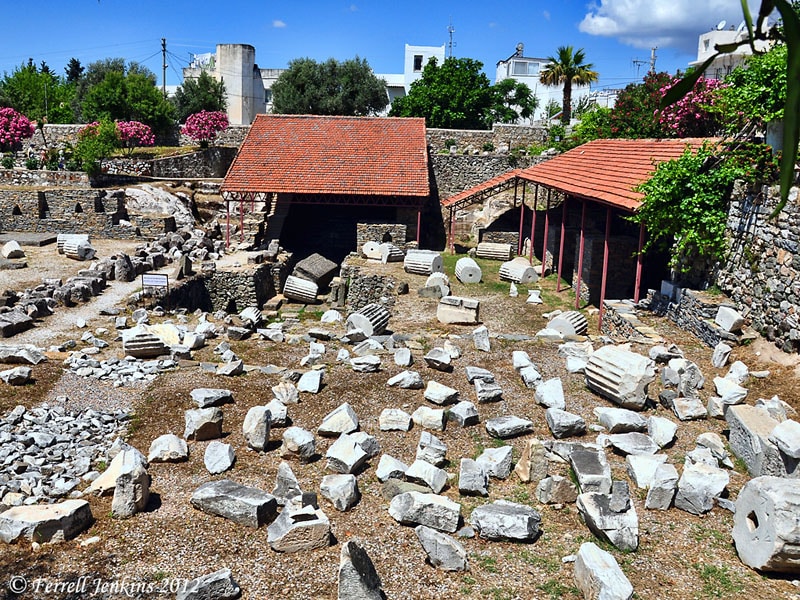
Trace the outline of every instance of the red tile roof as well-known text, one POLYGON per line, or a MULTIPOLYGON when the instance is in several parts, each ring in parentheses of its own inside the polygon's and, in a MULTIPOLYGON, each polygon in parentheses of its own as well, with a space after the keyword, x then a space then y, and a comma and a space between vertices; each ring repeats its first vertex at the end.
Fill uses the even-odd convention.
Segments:
MULTIPOLYGON (((683 154, 687 146, 695 150, 704 143, 716 141, 702 138, 656 140, 650 139, 602 139, 589 142, 544 162, 525 169, 509 172, 509 176, 516 174, 522 179, 556 189, 573 196, 603 203, 632 212, 637 210, 643 197, 642 193, 633 191, 636 186, 649 179, 658 163, 677 158, 683 154)), ((482 187, 490 182, 485 183, 442 201, 442 206, 450 206, 482 191, 482 187)))
POLYGON ((348 117, 302 115, 258 115, 251 127, 222 184, 222 192, 268 192, 310 194, 402 196, 429 196, 430 190, 425 122, 422 118, 348 117))

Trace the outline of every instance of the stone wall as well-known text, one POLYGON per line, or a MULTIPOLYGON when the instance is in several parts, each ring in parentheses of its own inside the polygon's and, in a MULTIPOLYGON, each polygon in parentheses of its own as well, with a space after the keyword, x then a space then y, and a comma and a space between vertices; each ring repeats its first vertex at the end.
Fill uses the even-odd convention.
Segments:
POLYGON ((117 194, 108 195, 104 190, 62 188, 53 190, 0 190, 0 220, 5 231, 19 231, 61 233, 87 233, 95 237, 115 239, 150 239, 175 229, 174 216, 153 218, 127 214, 117 194))
POLYGON ((484 229, 479 231, 479 242, 496 243, 510 244, 515 252, 518 248, 519 238, 519 231, 495 231, 484 229))
POLYGON ((667 317, 682 329, 693 334, 710 347, 714 347, 721 341, 739 343, 739 337, 721 329, 714 324, 714 320, 721 305, 733 306, 723 297, 714 297, 705 293, 683 288, 677 288, 677 297, 673 300, 670 296, 661 294, 649 289, 646 302, 655 313, 667 317))
POLYGON ((223 178, 226 174, 237 153, 237 147, 230 147, 214 146, 197 152, 171 157, 158 158, 152 161, 152 176, 159 178, 223 178))
POLYGON ((381 243, 388 241, 402 249, 406 248, 408 226, 404 224, 378 223, 357 223, 357 247, 359 254, 364 244, 371 241, 381 243))
POLYGON ((391 311, 396 301, 397 291, 397 283, 393 277, 374 274, 366 275, 362 274, 358 266, 342 264, 340 276, 347 284, 347 308, 349 312, 354 312, 371 303, 376 303, 384 306, 391 311))
MULTIPOLYGON (((250 129, 250 125, 230 125, 226 130, 220 133, 213 143, 214 147, 227 146, 237 148, 241 145, 250 129)), ((182 146, 196 146, 199 144, 187 136, 180 134, 178 143, 182 146)))
POLYGON ((444 199, 481 183, 516 168, 524 168, 545 161, 545 157, 516 157, 509 155, 490 154, 484 155, 456 155, 431 153, 430 157, 440 200, 444 199))
POLYGON ((800 208, 797 202, 798 188, 793 188, 788 202, 776 219, 768 219, 778 203, 779 196, 777 188, 753 190, 737 185, 729 212, 728 226, 731 243, 731 255, 719 271, 716 282, 718 287, 732 299, 737 310, 749 320, 752 327, 784 351, 793 352, 800 350, 800 325, 798 321, 800 314, 800 208))
POLYGON ((495 124, 492 130, 427 129, 427 135, 428 143, 433 153, 448 149, 444 143, 449 140, 454 140, 460 151, 469 146, 479 151, 483 149, 485 143, 490 143, 497 149, 504 145, 511 149, 543 144, 548 138, 547 128, 542 126, 530 127, 511 125, 505 125, 495 124))
POLYGON ((6 169, 0 168, 0 185, 9 185, 27 187, 37 187, 41 186, 54 187, 86 187, 89 183, 89 178, 87 174, 82 172, 38 170, 28 170, 6 169))
POLYGON ((230 313, 237 313, 250 306, 260 307, 270 298, 276 295, 270 263, 245 267, 235 270, 224 270, 216 271, 206 278, 205 285, 213 310, 223 310, 230 313))

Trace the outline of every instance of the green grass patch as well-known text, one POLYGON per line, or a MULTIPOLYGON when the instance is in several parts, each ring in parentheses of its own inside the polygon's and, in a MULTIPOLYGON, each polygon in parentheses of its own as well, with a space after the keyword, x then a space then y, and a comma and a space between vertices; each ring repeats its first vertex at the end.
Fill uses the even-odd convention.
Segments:
POLYGON ((498 573, 497 559, 493 557, 485 555, 477 554, 473 556, 474 561, 480 568, 489 573, 498 573))
POLYGON ((702 594, 704 598, 727 598, 744 591, 744 585, 736 574, 732 572, 730 568, 726 566, 719 566, 711 564, 702 564, 696 563, 693 565, 703 583, 702 594))
POLYGON ((570 595, 579 597, 580 591, 576 586, 569 586, 556 579, 550 579, 538 585, 536 589, 544 593, 551 600, 560 600, 570 595))
POLYGON ((555 574, 561 569, 561 563, 555 558, 547 558, 528 550, 523 550, 514 554, 514 555, 528 564, 543 571, 548 574, 555 574))

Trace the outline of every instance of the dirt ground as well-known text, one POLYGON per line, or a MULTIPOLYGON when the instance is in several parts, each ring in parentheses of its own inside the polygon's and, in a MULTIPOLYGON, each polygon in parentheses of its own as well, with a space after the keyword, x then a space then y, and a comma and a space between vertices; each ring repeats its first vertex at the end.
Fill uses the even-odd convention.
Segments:
MULTIPOLYGON (((636 552, 621 552, 595 538, 581 522, 575 506, 543 506, 536 501, 534 484, 522 484, 514 474, 506 480, 491 480, 488 499, 460 497, 456 480, 460 458, 474 458, 486 448, 510 444, 516 461, 526 436, 502 442, 487 435, 483 422, 508 413, 533 420, 535 438, 551 439, 542 408, 533 401, 533 390, 526 389, 511 365, 512 350, 526 350, 545 378, 562 377, 568 410, 595 424, 592 408, 610 404, 587 389, 581 374, 568 374, 554 344, 531 340, 514 341, 493 338, 491 352, 478 352, 464 336, 474 327, 440 325, 435 317, 436 302, 416 295, 425 278, 405 274, 399 264, 370 267, 409 283, 411 294, 399 296, 389 326, 392 331, 407 335, 415 365, 425 381, 432 380, 458 389, 462 398, 477 402, 463 372, 467 365, 483 366, 493 372, 504 391, 502 402, 478 405, 481 425, 433 432, 448 445, 446 470, 453 478, 443 494, 461 504, 465 523, 476 506, 501 498, 532 505, 542 514, 542 535, 531 545, 463 538, 471 569, 465 573, 446 573, 428 565, 413 529, 393 521, 375 474, 376 458, 357 476, 362 498, 354 508, 342 514, 320 495, 320 506, 331 520, 335 542, 326 549, 287 555, 269 549, 266 528, 250 529, 193 509, 188 501, 194 489, 206 481, 227 478, 271 492, 275 482, 282 429, 274 427, 267 452, 248 450, 240 429, 248 408, 271 401, 271 389, 282 377, 253 371, 237 378, 221 378, 190 365, 161 376, 147 388, 127 390, 135 414, 126 440, 146 454, 150 441, 165 433, 183 434, 185 410, 193 407, 189 393, 195 387, 224 387, 233 391, 235 402, 224 407, 224 441, 234 446, 238 459, 230 472, 212 477, 202 465, 207 442, 191 442, 188 463, 150 465, 153 495, 147 511, 123 521, 110 518, 111 498, 88 497, 96 523, 74 541, 35 549, 26 543, 9 546, 0 555, 0 583, 21 575, 31 582, 70 582, 84 575, 97 582, 145 582, 163 591, 180 578, 191 578, 225 567, 230 568, 245 598, 334 599, 341 543, 351 538, 360 540, 373 560, 388 598, 452 599, 457 598, 577 600, 581 596, 573 582, 573 565, 561 559, 575 553, 583 541, 594 541, 614 554, 641 599, 800 598, 794 577, 753 572, 739 561, 731 538, 732 514, 718 507, 700 517, 673 508, 665 512, 644 510, 645 493, 632 487, 632 500, 639 518, 640 546, 636 552), (423 354, 449 338, 463 352, 450 373, 435 372, 424 365, 423 354), (100 540, 88 546, 80 545, 95 535, 100 540)), ((407 432, 379 432, 378 416, 385 407, 401 408, 409 413, 425 402, 421 391, 388 388, 385 381, 402 370, 384 353, 380 373, 361 374, 334 360, 341 345, 335 338, 326 344, 324 388, 317 395, 303 394, 300 404, 288 406, 292 423, 315 432, 325 414, 347 401, 359 416, 361 429, 377 437, 384 452, 408 464, 413 463, 420 427, 407 432)), ((497 280, 497 263, 482 262, 484 283, 464 286, 453 279, 452 293, 481 299, 481 317, 491 334, 533 334, 548 322, 542 315, 556 308, 570 309, 575 298, 567 291, 556 292, 554 277, 538 282, 545 305, 527 305, 524 285, 518 298, 509 298, 508 285, 497 280)), ((764 341, 735 349, 732 359, 742 360, 753 370, 769 369, 768 378, 750 380, 748 402, 775 395, 800 409, 796 357, 784 357, 764 341)), ((295 370, 308 348, 308 341, 275 343, 254 338, 230 344, 249 366, 270 364, 295 370)), ((713 394, 712 378, 727 371, 710 365, 711 349, 662 318, 644 314, 643 319, 700 366, 708 384, 701 394, 704 399, 713 394)), ((0 388, 0 409, 9 410, 16 402, 32 406, 53 399, 62 375, 55 360, 33 368, 40 383, 21 392, 0 388)), ((679 469, 699 434, 710 430, 725 435, 726 422, 712 420, 680 423, 677 441, 664 451, 679 469)), ((326 473, 324 458, 307 464, 290 463, 303 489, 319 493, 319 482, 326 473)), ((299 322, 286 329, 298 336, 317 326, 324 305, 304 307, 289 304, 282 314, 299 313, 299 322)), ((125 597, 121 594, 26 592, 17 596, 3 589, 0 598, 125 597)), ((748 478, 739 461, 730 474, 729 494, 733 500, 748 478)), ((614 478, 629 481, 623 457, 608 451, 614 478)), ((54 331, 54 338, 79 337, 80 331, 68 325, 54 331)), ((210 345, 195 354, 197 361, 219 361, 210 345)), ((121 344, 114 341, 101 357, 122 356, 121 344)), ((550 473, 569 476, 568 466, 551 462, 550 473)), ((317 451, 323 455, 333 440, 317 436, 317 451)), ((675 417, 657 404, 645 414, 675 417)), ((169 597, 166 591, 127 597, 169 597)), ((650 386, 650 396, 657 399, 659 380, 650 386)), ((592 317, 590 334, 597 335, 597 318, 592 317)), ((345 333, 341 325, 328 327, 337 335, 345 333)), ((649 348, 635 343, 633 349, 646 354, 649 348)), ((190 314, 187 325, 194 326, 198 319, 190 314)), ((87 380, 87 386, 101 387, 105 384, 87 380)), ((581 440, 595 441, 591 432, 581 440)))

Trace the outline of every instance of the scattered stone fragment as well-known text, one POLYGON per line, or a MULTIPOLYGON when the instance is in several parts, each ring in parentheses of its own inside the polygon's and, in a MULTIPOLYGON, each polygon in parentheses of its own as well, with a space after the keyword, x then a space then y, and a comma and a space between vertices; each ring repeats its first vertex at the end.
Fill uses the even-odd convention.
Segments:
POLYGON ((574 571, 574 581, 586 600, 632 600, 634 588, 622 571, 613 555, 603 550, 591 542, 585 542, 581 546, 576 557, 574 571))
POLYGON ((291 404, 297 404, 299 401, 299 395, 298 390, 291 382, 283 381, 277 385, 272 387, 271 389, 275 398, 286 405, 291 404))
POLYGON ((443 466, 446 462, 446 458, 447 446, 438 438, 429 432, 424 431, 420 434, 420 438, 416 452, 416 459, 425 461, 438 467, 443 466))
POLYGON ((606 540, 619 549, 625 551, 635 551, 638 547, 639 540, 638 525, 638 517, 634 506, 629 499, 627 485, 623 482, 615 482, 612 494, 591 493, 583 493, 578 496, 576 503, 579 514, 590 530, 601 539, 606 540))
POLYGON ((529 506, 503 500, 498 500, 492 503, 476 507, 470 516, 469 522, 477 531, 481 538, 491 540, 526 541, 533 541, 538 535, 541 522, 541 517, 539 513, 529 506))
POLYGON ((474 384, 475 381, 479 379, 487 382, 494 382, 495 380, 494 374, 486 369, 481 367, 471 366, 467 366, 465 369, 465 373, 470 384, 474 384))
POLYGON ((232 600, 240 597, 241 593, 239 586, 235 583, 230 569, 225 568, 189 581, 182 585, 177 592, 176 600, 206 600, 210 599, 219 600, 232 600))
POLYGON ((648 454, 628 454, 626 457, 626 469, 630 477, 638 489, 645 489, 649 488, 655 473, 659 466, 665 463, 667 459, 667 455, 659 454, 652 455, 648 454))
POLYGON ((459 391, 432 380, 430 380, 427 385, 424 394, 425 399, 438 405, 452 404, 458 401, 459 391))
POLYGON ((728 468, 733 468, 733 464, 731 460, 723 439, 719 434, 712 432, 706 432, 697 437, 696 443, 700 446, 709 449, 716 460, 722 465, 728 468))
POLYGON ((406 431, 410 430, 412 422, 411 415, 400 409, 387 408, 382 411, 379 417, 379 427, 381 431, 406 431))
POLYGON ((223 413, 221 409, 217 407, 206 408, 194 409, 185 411, 185 427, 184 438, 188 440, 202 441, 222 437, 223 413))
POLYGON ((446 296, 441 298, 437 306, 437 318, 440 323, 447 324, 464 324, 469 325, 479 323, 480 302, 476 299, 463 297, 451 296, 446 296))
POLYGON ((744 317, 733 308, 726 306, 720 306, 714 321, 720 328, 727 332, 734 333, 739 333, 742 329, 745 323, 744 317))
POLYGON ((244 371, 244 364, 242 360, 234 360, 219 366, 216 370, 216 375, 229 376, 234 376, 241 375, 244 371))
POLYGON ((418 372, 406 370, 394 376, 387 381, 387 385, 391 387, 397 387, 403 389, 421 389, 425 386, 421 376, 418 372))
POLYGON ((723 342, 719 342, 715 347, 711 359, 712 365, 716 368, 722 368, 727 364, 732 350, 731 346, 723 342))
POLYGON ((191 505, 205 512, 228 519, 238 524, 256 528, 273 520, 277 513, 277 501, 273 496, 259 489, 242 485, 227 479, 205 483, 197 488, 191 496, 191 505))
POLYGON ((414 423, 419 426, 428 429, 444 431, 446 423, 446 412, 442 409, 433 409, 426 406, 420 406, 412 413, 411 417, 414 423))
POLYGON ((452 370, 451 360, 452 361, 451 355, 444 348, 438 347, 433 347, 428 353, 424 355, 423 359, 429 367, 439 371, 446 372, 452 370))
POLYGON ((475 406, 472 402, 466 401, 461 401, 450 407, 447 415, 448 419, 455 422, 462 427, 472 426, 479 422, 479 415, 475 406))
POLYGON ((521 368, 519 371, 520 376, 527 388, 534 389, 542 382, 542 376, 532 364, 521 368))
POLYGON ((473 330, 472 334, 473 342, 476 350, 485 352, 489 352, 491 349, 489 337, 489 332, 487 327, 483 325, 473 330))
POLYGON ((212 474, 220 474, 232 468, 235 458, 235 453, 233 447, 229 444, 223 443, 215 440, 209 443, 204 454, 204 463, 207 470, 212 474))
POLYGON ((376 372, 380 371, 381 361, 380 357, 373 355, 368 355, 350 359, 350 364, 353 371, 367 373, 376 372))
POLYGON ((494 381, 486 381, 482 379, 475 379, 473 384, 479 404, 480 403, 496 402, 502 400, 503 391, 499 384, 494 381))
POLYGON ((556 439, 562 439, 568 437, 583 435, 586 431, 586 424, 581 416, 556 408, 548 408, 545 412, 546 421, 551 432, 556 439))
POLYGON ((647 496, 645 502, 645 508, 653 510, 668 510, 671 506, 677 491, 679 476, 675 467, 667 463, 658 466, 653 474, 647 496))
POLYGON ((624 454, 647 454, 652 455, 659 451, 660 447, 647 435, 639 432, 628 432, 630 433, 612 434, 607 436, 608 443, 615 449, 624 454))
MULTIPOLYGON (((138 465, 146 467, 147 463, 146 458, 137 450, 123 443, 123 448, 113 456, 111 462, 103 473, 94 480, 86 491, 86 493, 94 493, 101 496, 114 491, 119 476, 123 473, 138 465)), ((109 451, 108 457, 111 458, 112 451, 109 451)))
POLYGON ((47 505, 19 506, 13 507, 0 513, 0 540, 7 543, 12 543, 21 538, 37 543, 56 542, 72 539, 88 528, 94 521, 88 501, 77 499, 71 499, 59 503, 47 505))
POLYGON ((781 452, 792 459, 800 459, 800 423, 793 420, 785 420, 777 425, 770 434, 769 440, 778 446, 781 452))
POLYGON ((721 469, 701 463, 685 464, 682 474, 678 483, 678 489, 675 499, 675 507, 697 515, 706 513, 713 508, 715 499, 722 494, 729 482, 729 476, 727 472, 721 469))
POLYGON ((673 400, 671 407, 674 413, 679 420, 684 421, 703 419, 707 418, 708 412, 702 401, 698 398, 684 398, 678 397, 673 400))
POLYGON ((421 493, 412 491, 402 493, 393 497, 390 503, 389 513, 398 522, 409 525, 425 525, 437 530, 452 533, 457 530, 460 518, 460 505, 446 497, 429 493, 421 493))
POLYGON ((249 409, 245 417, 242 428, 244 437, 249 447, 261 451, 265 451, 269 442, 271 423, 271 413, 266 406, 254 406, 249 409))
POLYGON ((491 435, 503 439, 511 438, 533 431, 533 422, 516 416, 511 415, 509 416, 503 416, 488 420, 485 425, 487 432, 491 435))
POLYGON ((14 386, 21 386, 26 384, 30 381, 32 374, 32 368, 25 366, 18 366, 8 370, 0 371, 0 380, 9 385, 14 386))
POLYGON ((394 353, 394 361, 396 365, 402 367, 406 367, 410 366, 413 362, 412 355, 410 349, 406 348, 398 348, 394 353))
POLYGON ((415 532, 427 556, 427 561, 433 566, 443 570, 454 572, 468 570, 467 554, 465 549, 455 538, 420 524, 415 528, 415 532))
POLYGON ((408 465, 387 454, 382 454, 376 469, 376 477, 380 482, 384 482, 390 479, 402 479, 408 469, 408 465))
POLYGON ((663 417, 653 415, 647 418, 647 433, 654 442, 661 448, 663 448, 672 443, 675 439, 677 431, 677 424, 663 417))
POLYGON ((800 481, 796 479, 788 479, 769 476, 761 476, 748 481, 737 496, 732 536, 738 554, 743 563, 756 570, 795 574, 800 573, 800 550, 797 544, 797 525, 798 505, 800 497, 800 481))
POLYGON ((767 475, 797 477, 800 472, 800 461, 782 455, 778 446, 770 440, 770 436, 779 423, 771 417, 766 408, 746 405, 730 406, 726 412, 725 417, 729 427, 729 443, 731 451, 745 463, 749 473, 753 477, 767 475))
POLYGON ((547 476, 548 472, 548 463, 546 450, 540 440, 535 438, 525 440, 522 450, 520 458, 514 470, 517 475, 523 483, 537 482, 547 476))
POLYGON ((423 460, 415 460, 405 473, 405 478, 409 481, 416 483, 423 484, 429 487, 433 492, 437 494, 443 490, 447 484, 447 473, 443 470, 423 460))
POLYGON ((548 408, 555 408, 563 411, 566 407, 562 383, 560 378, 553 378, 539 383, 535 390, 534 397, 537 403, 548 408))
POLYGON ((343 512, 348 510, 356 504, 360 498, 360 494, 355 476, 351 474, 336 474, 332 475, 327 475, 323 477, 320 488, 321 494, 333 504, 336 509, 343 512))
POLYGON ((622 407, 634 410, 642 410, 646 404, 648 387, 655 377, 655 370, 653 361, 647 357, 616 346, 604 346, 593 353, 588 362, 585 372, 586 383, 588 387, 622 407))
POLYGON ((306 392, 315 394, 319 392, 322 385, 323 375, 323 371, 319 370, 312 370, 306 372, 302 375, 297 383, 297 388, 298 392, 306 392))
POLYGON ((612 407, 594 407, 593 412, 601 424, 610 434, 632 432, 643 432, 647 430, 648 421, 639 413, 625 409, 612 407))
POLYGON ((280 506, 284 506, 293 499, 302 496, 302 492, 297 479, 289 464, 283 461, 279 465, 277 470, 276 481, 272 494, 280 506))
POLYGON ((286 406, 278 400, 273 398, 265 407, 269 413, 270 427, 285 427, 290 424, 290 420, 288 416, 288 410, 286 406))
POLYGON ((735 381, 731 379, 720 377, 715 377, 714 382, 716 393, 721 399, 722 403, 729 406, 743 403, 747 396, 748 390, 742 387, 735 381))
POLYGON ((582 447, 577 447, 569 454, 569 460, 577 479, 581 492, 595 492, 607 495, 611 490, 611 471, 604 452, 600 450, 592 450, 582 447))
POLYGON ((359 426, 359 422, 358 418, 350 404, 345 402, 329 413, 323 418, 322 422, 317 431, 319 435, 326 437, 336 437, 343 433, 351 433, 357 430, 359 426))
POLYGON ((489 476, 480 464, 474 460, 466 458, 462 458, 460 462, 459 479, 459 493, 463 495, 472 496, 488 496, 488 492, 489 476))
POLYGON ((326 468, 336 473, 347 474, 352 474, 356 472, 361 468, 368 458, 367 454, 355 440, 346 433, 342 433, 336 441, 331 445, 326 453, 326 468))
POLYGON ((188 459, 188 448, 186 441, 173 434, 165 434, 153 440, 150 446, 147 459, 148 463, 157 462, 180 462, 188 459))
POLYGON ((534 366, 528 354, 525 351, 515 350, 512 353, 512 358, 513 368, 518 372, 525 367, 534 366))
POLYGON ((314 436, 311 432, 296 426, 292 426, 285 430, 282 437, 282 445, 280 451, 281 458, 297 458, 303 461, 308 461, 312 459, 316 452, 316 445, 314 436))
POLYGON ((735 361, 730 367, 728 372, 724 378, 733 381, 739 385, 746 383, 749 379, 750 375, 750 371, 746 364, 740 361, 735 361))
POLYGON ((367 458, 370 459, 376 456, 380 453, 381 449, 380 443, 378 441, 375 437, 362 431, 359 431, 348 434, 362 449, 367 454, 367 458))
POLYGON ((382 588, 382 583, 372 561, 360 544, 353 540, 349 540, 342 545, 338 578, 338 591, 337 600, 381 600, 385 598, 382 588))
POLYGON ((496 448, 486 448, 476 460, 476 461, 490 477, 498 479, 506 479, 510 475, 512 466, 512 456, 513 448, 507 445, 496 448))
POLYGON ((273 522, 269 525, 267 541, 274 551, 292 553, 327 547, 330 543, 330 537, 331 531, 330 522, 323 511, 308 505, 301 508, 291 509, 287 506, 273 522))
POLYGON ((544 477, 540 480, 536 488, 536 497, 542 504, 567 504, 576 502, 578 491, 574 483, 565 477, 557 475, 544 477))

